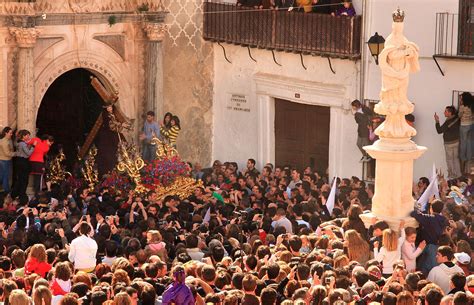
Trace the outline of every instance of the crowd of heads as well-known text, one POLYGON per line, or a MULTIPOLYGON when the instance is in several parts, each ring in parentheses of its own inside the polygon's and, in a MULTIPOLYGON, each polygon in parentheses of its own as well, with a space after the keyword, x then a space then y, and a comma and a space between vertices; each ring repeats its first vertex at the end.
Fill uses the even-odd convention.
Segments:
MULTIPOLYGON (((215 161, 210 168, 193 167, 192 176, 203 181, 203 187, 197 188, 192 196, 183 199, 176 196, 159 197, 152 191, 145 194, 125 193, 113 188, 92 190, 56 184, 30 198, 26 196, 13 198, 5 193, 2 197, 3 207, 0 213, 0 297, 5 304, 49 304, 217 304, 235 305, 306 304, 421 304, 425 305, 471 304, 474 290, 474 278, 470 275, 472 268, 472 242, 474 237, 470 203, 456 204, 442 186, 441 199, 428 204, 429 217, 444 217, 446 224, 434 246, 437 263, 463 269, 440 280, 414 262, 403 259, 400 255, 391 261, 386 257, 399 251, 400 229, 406 241, 420 248, 429 248, 420 229, 404 226, 391 227, 383 220, 374 219, 368 229, 359 216, 371 208, 374 186, 355 177, 338 179, 334 209, 326 206, 332 183, 325 173, 308 167, 303 170, 266 164, 258 171, 255 160, 249 159, 245 168, 239 169, 237 163, 215 161), (91 267, 84 265, 87 250, 78 246, 79 242, 93 241, 96 245, 91 267), (165 292, 174 287, 172 299, 165 292), (187 287, 188 291, 175 287, 187 287)), ((445 181, 446 184, 464 186, 466 198, 470 199, 471 180, 445 181)), ((424 187, 420 182, 417 191, 424 187)))

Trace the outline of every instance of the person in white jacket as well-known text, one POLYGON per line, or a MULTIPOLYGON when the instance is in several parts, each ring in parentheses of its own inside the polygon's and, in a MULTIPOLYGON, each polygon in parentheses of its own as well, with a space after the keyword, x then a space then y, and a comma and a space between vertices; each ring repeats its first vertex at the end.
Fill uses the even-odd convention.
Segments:
POLYGON ((404 221, 400 221, 400 228, 401 236, 398 238, 397 232, 391 229, 384 229, 382 237, 382 246, 379 250, 379 241, 374 242, 374 257, 377 261, 382 263, 383 268, 382 273, 385 278, 387 278, 392 275, 393 271, 393 265, 401 259, 401 248, 403 243, 405 239, 404 221))
POLYGON ((407 272, 412 272, 416 271, 416 259, 423 251, 426 246, 426 241, 423 241, 416 247, 415 243, 417 235, 416 233, 416 229, 412 227, 406 227, 405 232, 406 238, 402 246, 402 258, 405 264, 407 272))
POLYGON ((74 265, 74 269, 87 272, 91 272, 95 269, 97 261, 96 257, 98 246, 95 240, 89 237, 89 235, 92 229, 89 223, 85 221, 81 221, 79 228, 79 236, 71 242, 70 247, 68 258, 74 265))
POLYGON ((443 290, 446 295, 451 290, 450 285, 451 276, 457 273, 464 273, 461 267, 458 266, 451 261, 454 259, 454 252, 452 248, 448 246, 440 246, 437 251, 436 258, 439 265, 431 269, 426 279, 436 284, 443 290))

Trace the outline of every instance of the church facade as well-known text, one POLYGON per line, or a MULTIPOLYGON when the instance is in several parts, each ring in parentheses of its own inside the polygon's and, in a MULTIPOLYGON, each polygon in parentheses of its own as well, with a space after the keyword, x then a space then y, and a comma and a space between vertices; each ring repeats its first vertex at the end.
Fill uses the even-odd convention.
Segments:
MULTIPOLYGON (((61 141, 61 133, 74 133, 74 128, 81 129, 75 142, 81 142, 84 137, 79 135, 88 131, 83 122, 91 119, 87 116, 96 116, 97 112, 84 110, 84 104, 97 97, 91 95, 89 84, 77 86, 77 82, 88 82, 84 77, 96 76, 108 91, 118 93, 118 105, 124 114, 135 121, 134 131, 137 139, 146 111, 153 110, 159 122, 166 111, 180 116, 183 129, 179 143, 184 158, 194 162, 210 163, 210 127, 206 127, 201 110, 192 105, 211 103, 211 95, 203 102, 201 88, 209 89, 211 82, 202 67, 207 65, 205 60, 200 61, 199 52, 204 46, 197 45, 195 35, 202 41, 199 32, 199 26, 189 27, 189 20, 194 18, 200 7, 187 1, 135 0, 98 0, 92 1, 38 0, 33 2, 14 1, 0 2, 0 125, 42 133, 48 131, 45 121, 54 121, 59 115, 64 117, 54 128, 61 141), (183 58, 190 58, 190 54, 196 54, 196 64, 188 74, 186 81, 177 84, 176 79, 187 72, 181 63, 183 58), (176 15, 186 9, 190 12, 184 19, 176 15), (196 144, 192 145, 186 138, 195 138, 196 144)), ((100 110, 100 102, 94 106, 100 110)))

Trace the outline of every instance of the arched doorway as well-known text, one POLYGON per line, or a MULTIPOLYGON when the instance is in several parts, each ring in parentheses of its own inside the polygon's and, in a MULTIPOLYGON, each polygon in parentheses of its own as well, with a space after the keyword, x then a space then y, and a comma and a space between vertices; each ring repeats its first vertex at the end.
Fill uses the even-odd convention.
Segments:
POLYGON ((102 109, 103 104, 100 97, 90 83, 90 77, 95 75, 88 70, 80 68, 68 71, 56 79, 47 90, 42 100, 38 111, 36 123, 37 131, 37 135, 47 134, 55 136, 55 144, 52 148, 51 153, 56 155, 59 145, 62 145, 66 158, 66 165, 70 170, 77 159, 78 146, 82 145, 88 132, 90 131, 102 109))

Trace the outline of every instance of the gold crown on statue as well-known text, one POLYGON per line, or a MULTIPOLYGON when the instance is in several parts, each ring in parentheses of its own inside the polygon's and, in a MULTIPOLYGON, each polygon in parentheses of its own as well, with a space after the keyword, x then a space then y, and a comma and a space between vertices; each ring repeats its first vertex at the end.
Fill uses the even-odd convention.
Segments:
POLYGON ((402 9, 401 11, 400 8, 396 8, 398 9, 392 13, 393 21, 396 22, 402 22, 404 21, 405 13, 402 9))

